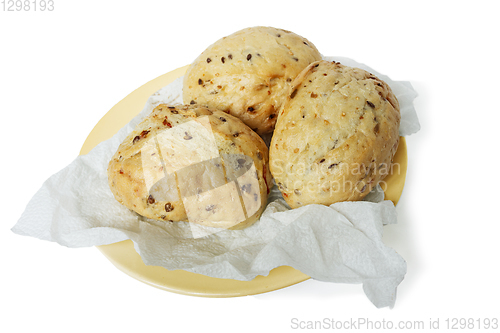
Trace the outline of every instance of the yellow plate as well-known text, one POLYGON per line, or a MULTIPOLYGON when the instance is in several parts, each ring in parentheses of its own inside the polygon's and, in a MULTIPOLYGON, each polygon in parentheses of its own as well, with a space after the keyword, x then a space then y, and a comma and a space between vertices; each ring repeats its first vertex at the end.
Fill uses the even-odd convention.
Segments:
MULTIPOLYGON (((156 266, 146 266, 134 248, 132 241, 128 240, 121 242, 97 247, 117 268, 134 278, 145 283, 164 290, 182 294, 211 297, 228 297, 258 294, 286 287, 311 278, 290 266, 283 266, 273 269, 267 277, 259 276, 250 281, 243 281, 214 278, 181 270, 170 271, 162 267, 156 266)), ((79 154, 86 154, 99 143, 110 138, 142 110, 149 96, 184 74, 189 66, 185 66, 163 75, 145 84, 128 95, 111 109, 97 124, 87 138, 79 154)), ((386 178, 385 198, 393 201, 395 205, 400 198, 404 185, 407 166, 407 153, 405 140, 402 136, 394 161, 401 167, 386 178)))

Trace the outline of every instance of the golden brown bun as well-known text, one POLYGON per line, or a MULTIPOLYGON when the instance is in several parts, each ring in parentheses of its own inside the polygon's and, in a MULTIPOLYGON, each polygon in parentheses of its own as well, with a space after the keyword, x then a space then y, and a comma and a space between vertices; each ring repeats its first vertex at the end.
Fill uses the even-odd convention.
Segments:
POLYGON ((209 47, 191 64, 184 77, 183 90, 183 100, 185 104, 196 104, 222 110, 239 118, 252 129, 261 135, 272 132, 276 121, 277 112, 286 97, 286 93, 293 79, 308 65, 313 62, 321 59, 321 55, 312 43, 298 35, 285 30, 268 27, 252 27, 237 32, 219 40, 209 47))
POLYGON ((293 208, 309 204, 320 204, 329 205, 336 202, 360 200, 380 181, 385 177, 398 146, 400 114, 398 102, 388 85, 373 75, 361 69, 348 67, 335 62, 319 61, 310 65, 294 80, 288 99, 278 117, 270 148, 270 166, 272 174, 286 201, 293 208))
POLYGON ((125 206, 148 218, 166 221, 187 221, 213 227, 226 228, 243 228, 255 222, 262 212, 267 201, 268 187, 267 183, 271 178, 268 166, 268 149, 260 137, 237 118, 224 113, 197 106, 169 106, 161 104, 126 137, 108 165, 109 185, 116 199, 125 206))

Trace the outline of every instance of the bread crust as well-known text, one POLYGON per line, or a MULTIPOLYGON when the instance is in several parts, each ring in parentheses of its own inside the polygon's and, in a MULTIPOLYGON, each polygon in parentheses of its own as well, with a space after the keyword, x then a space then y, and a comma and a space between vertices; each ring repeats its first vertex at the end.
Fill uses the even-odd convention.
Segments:
POLYGON ((187 221, 213 227, 238 229, 249 225, 256 221, 262 212, 267 201, 268 187, 267 183, 271 178, 268 166, 268 149, 261 138, 237 118, 219 111, 193 105, 167 105, 163 104, 156 107, 123 141, 109 163, 108 170, 108 178, 110 189, 117 200, 130 209, 145 217, 168 222, 187 221))
POLYGON ((289 31, 268 27, 253 27, 241 30, 217 41, 206 49, 189 67, 184 78, 183 87, 183 100, 185 104, 196 104, 222 110, 239 118, 252 129, 261 135, 272 132, 276 121, 277 113, 286 97, 286 93, 293 79, 308 65, 313 62, 321 59, 321 55, 313 44, 305 38, 289 31))
POLYGON ((348 67, 336 62, 330 62, 322 60, 311 64, 298 75, 293 83, 286 101, 280 112, 270 147, 270 170, 287 203, 293 208, 309 204, 320 204, 329 205, 336 202, 360 200, 386 176, 399 142, 399 129, 400 117, 398 101, 387 84, 372 74, 359 68, 348 67))

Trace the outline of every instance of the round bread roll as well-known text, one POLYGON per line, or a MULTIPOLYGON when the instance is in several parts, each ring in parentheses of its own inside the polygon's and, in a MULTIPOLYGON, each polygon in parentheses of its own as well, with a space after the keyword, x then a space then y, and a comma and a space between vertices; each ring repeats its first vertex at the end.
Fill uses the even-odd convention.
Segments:
POLYGON ((398 101, 387 84, 370 73, 361 69, 348 67, 335 62, 319 61, 310 65, 294 80, 288 99, 280 111, 270 147, 270 170, 287 203, 293 208, 309 204, 320 204, 329 205, 336 202, 360 200, 387 175, 391 166, 391 161, 398 147, 400 115, 398 101))
POLYGON ((304 38, 289 31, 268 27, 252 27, 237 32, 219 40, 209 47, 191 64, 185 75, 183 85, 183 100, 185 104, 196 104, 222 110, 239 118, 252 129, 260 135, 272 132, 275 124, 278 111, 286 97, 286 93, 293 79, 308 65, 313 62, 321 59, 321 55, 313 44, 304 38))
POLYGON ((268 150, 262 139, 242 122, 238 119, 221 111, 214 111, 200 106, 170 106, 162 104, 156 107, 127 137, 120 146, 109 163, 108 170, 109 186, 116 199, 122 204, 141 215, 153 219, 167 221, 187 221, 213 227, 238 229, 248 226, 257 220, 265 207, 269 190, 268 183, 271 178, 268 166, 268 150))

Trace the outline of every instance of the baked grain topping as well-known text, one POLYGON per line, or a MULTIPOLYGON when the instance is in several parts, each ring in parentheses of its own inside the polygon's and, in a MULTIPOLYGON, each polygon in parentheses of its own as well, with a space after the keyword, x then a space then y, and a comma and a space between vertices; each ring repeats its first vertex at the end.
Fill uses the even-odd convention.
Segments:
POLYGON ((151 204, 155 203, 155 199, 151 196, 153 195, 149 195, 148 200, 147 198, 147 203, 150 204, 151 204))
POLYGON ((203 80, 201 78, 198 80, 198 84, 201 85, 203 84, 203 80))
POLYGON ((241 188, 243 192, 250 193, 251 191, 251 184, 246 184, 241 187, 241 188))
POLYGON ((222 63, 225 63, 225 57, 222 57, 221 60, 222 63))
POLYGON ((136 138, 135 136, 132 142, 134 144, 140 140, 140 136, 136 136, 136 138))
POLYGON ((248 54, 246 59, 249 61, 252 57, 252 55, 250 54, 248 54))
POLYGON ((170 212, 174 210, 174 208, 172 204, 168 202, 168 203, 165 204, 165 210, 166 212, 170 212))
POLYGON ((368 101, 365 102, 372 108, 375 108, 375 106, 372 102, 368 101))
POLYGON ((207 63, 210 63, 212 60, 209 58, 206 59, 207 63))

